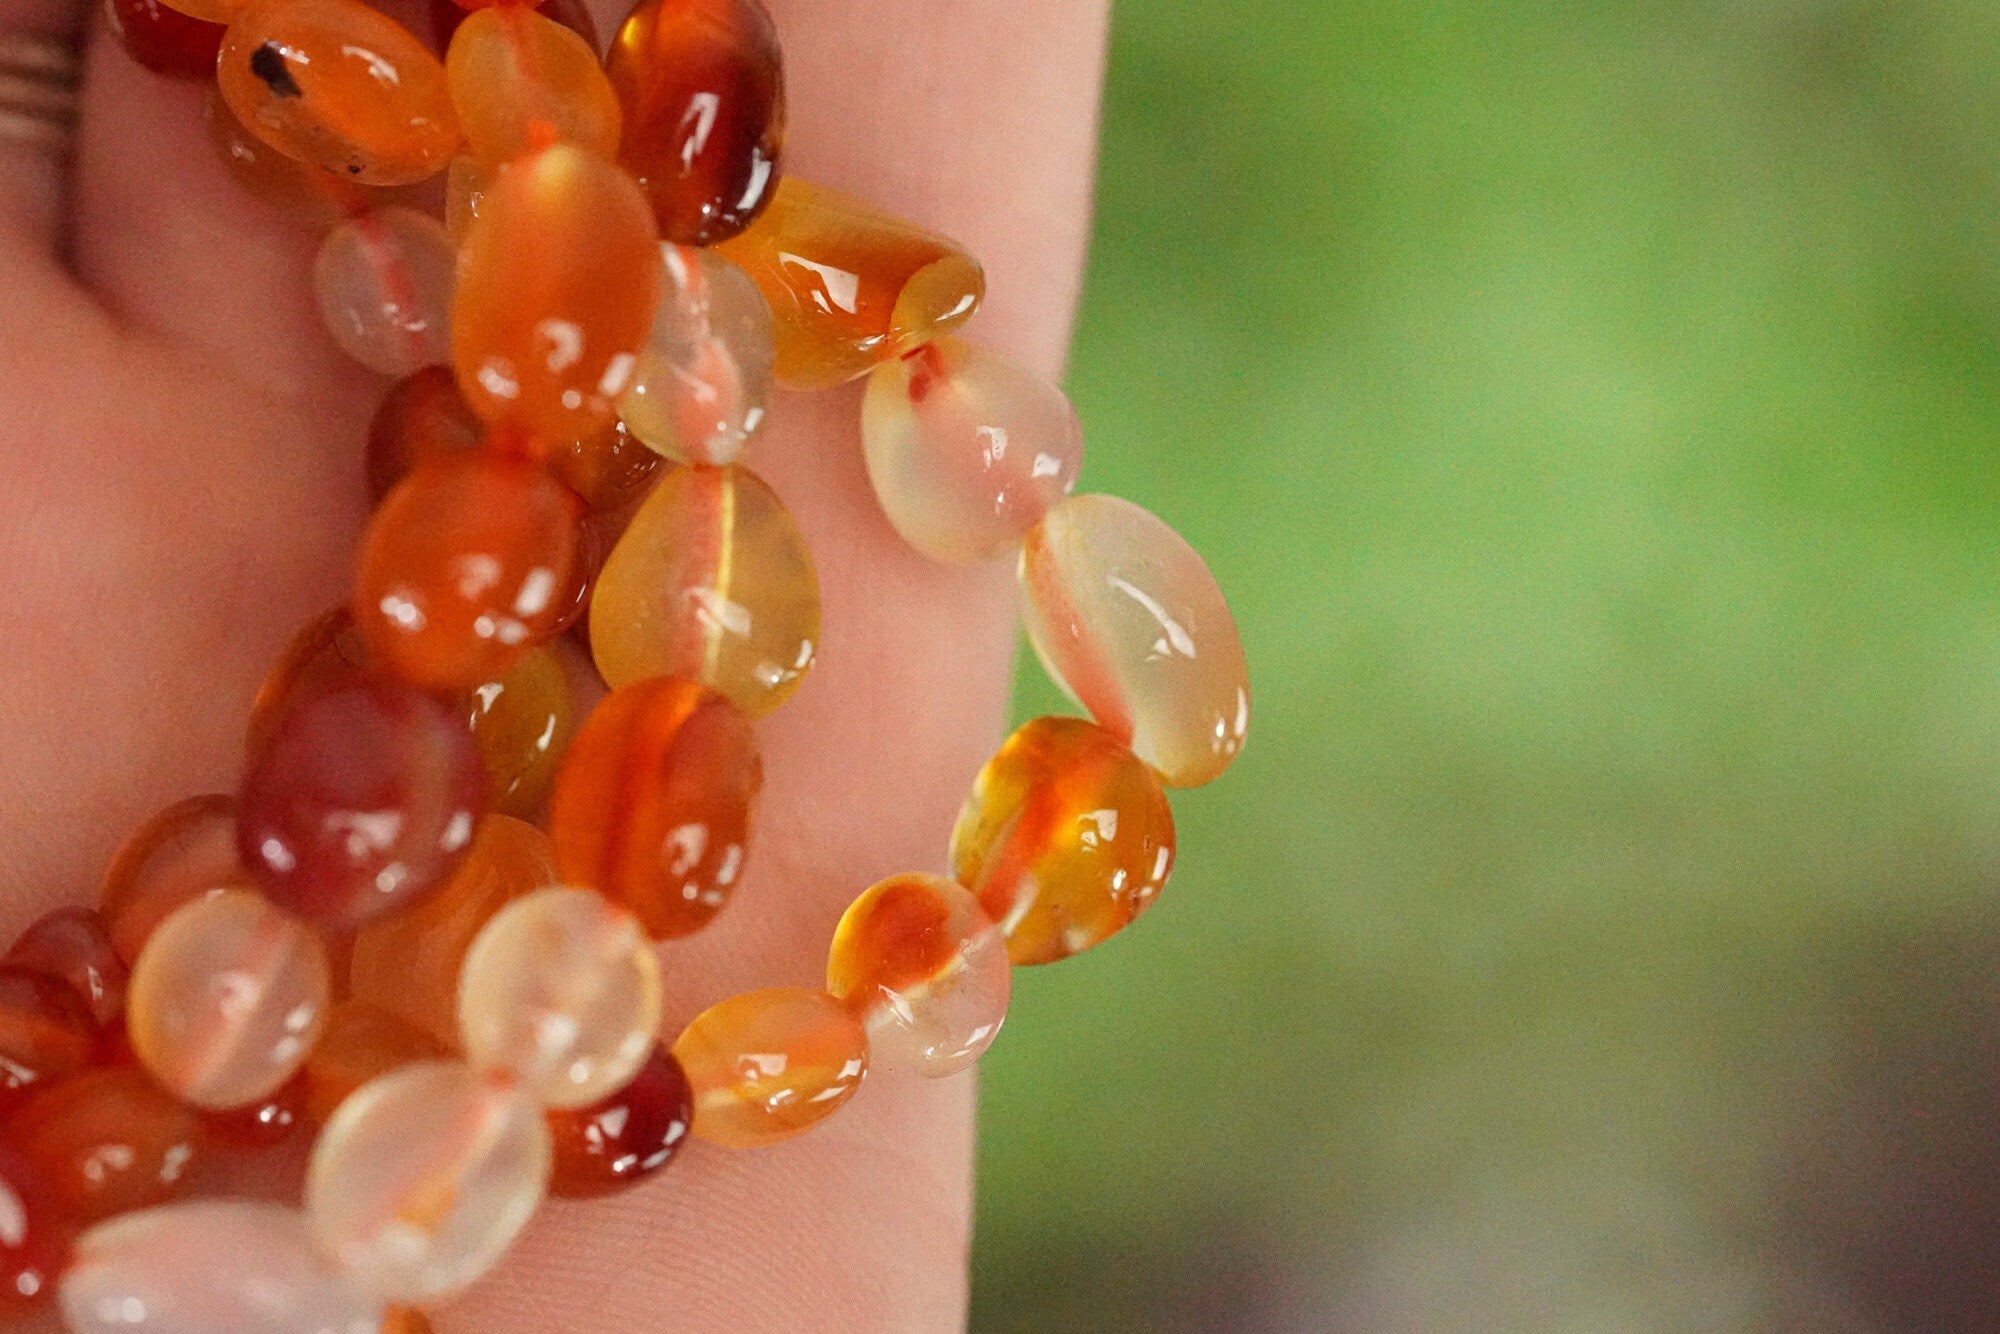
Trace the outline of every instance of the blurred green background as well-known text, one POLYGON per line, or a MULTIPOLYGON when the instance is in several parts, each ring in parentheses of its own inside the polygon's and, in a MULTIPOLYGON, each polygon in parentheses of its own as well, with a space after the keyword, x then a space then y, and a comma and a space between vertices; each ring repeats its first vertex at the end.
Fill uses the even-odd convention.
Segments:
MULTIPOLYGON (((1127 0, 1114 18, 1096 241, 1071 383, 1091 436, 1084 486, 1128 494, 1175 523, 1208 557, 1239 615, 1257 688, 1249 750, 1223 782, 1176 798, 1183 855, 1172 886, 1142 923, 1085 959, 1019 975, 1009 1036, 985 1063, 976 1330, 1971 1330, 2000 1328, 2000 352, 2000 6, 1927 0, 1699 0, 1686 4, 1329 0, 1254 6, 1127 0)), ((1021 712, 1057 698, 1024 660, 1021 712)))

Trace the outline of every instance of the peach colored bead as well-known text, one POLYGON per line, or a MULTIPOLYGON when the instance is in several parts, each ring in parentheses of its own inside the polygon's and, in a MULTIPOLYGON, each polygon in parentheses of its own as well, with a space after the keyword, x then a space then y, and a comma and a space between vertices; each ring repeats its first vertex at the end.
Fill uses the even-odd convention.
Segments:
POLYGON ((836 1110, 858 1089, 868 1066, 867 1038, 860 1020, 827 993, 800 987, 775 987, 734 996, 711 1007, 691 1023, 671 1048, 694 1092, 694 1135, 737 1149, 765 1146, 803 1132, 836 1110))
POLYGON ((237 854, 236 803, 233 797, 214 794, 189 798, 159 813, 132 835, 113 858, 99 896, 99 906, 120 956, 129 964, 134 962, 158 923, 186 902, 250 883, 237 854))
POLYGON ((118 1018, 123 1012, 128 969, 112 942, 102 915, 91 909, 73 907, 55 910, 35 920, 14 942, 0 962, 59 979, 71 987, 100 1027, 118 1018))
POLYGON ((305 1109, 312 1121, 323 1126, 350 1095, 371 1081, 407 1065, 440 1059, 449 1054, 449 1047, 395 1015, 363 1000, 347 999, 332 1007, 323 1031, 304 1067, 305 1109))
POLYGON ((502 1079, 481 1075, 462 1063, 451 1061, 416 1064, 377 1079, 350 1096, 326 1125, 312 1153, 305 1188, 305 1208, 318 1243, 367 1289, 389 1301, 424 1303, 457 1292, 491 1269, 524 1226, 544 1195, 551 1167, 551 1141, 540 1109, 524 1091, 502 1079))
POLYGON ((834 934, 827 967, 828 991, 867 1023, 871 1062, 911 1069, 931 1077, 950 1075, 973 1064, 999 1033, 1011 992, 1011 968, 1003 937, 966 888, 941 877, 913 872, 884 880, 863 893, 845 912, 834 934))
POLYGON ((338 347, 379 374, 400 377, 448 360, 450 308, 455 277, 456 249, 442 224, 412 209, 391 206, 369 209, 332 230, 321 244, 314 265, 314 289, 323 321, 338 347))
POLYGON ((652 1049, 661 1014, 661 977, 651 944, 636 920, 593 891, 550 887, 512 903, 488 922, 467 954, 460 974, 459 1019, 463 1051, 475 1065, 509 1072, 524 1080, 546 1106, 569 1109, 589 1104, 621 1087, 638 1069, 652 1049))
POLYGON ((468 705, 470 725, 489 777, 489 807, 494 812, 532 820, 540 813, 576 725, 575 701, 567 670, 552 644, 533 648, 503 674, 472 689, 468 705))
POLYGON ((768 713, 792 693, 812 664, 820 631, 819 589, 812 558, 790 514, 765 482, 742 466, 677 468, 661 480, 630 524, 599 575, 590 614, 591 643, 598 669, 612 687, 664 674, 701 682, 724 695, 753 717, 768 713))
POLYGON ((80 1239, 73 1263, 61 1280, 60 1303, 71 1334, 377 1334, 382 1306, 356 1289, 316 1251, 300 1211, 286 1206, 245 1200, 201 1200, 165 1206, 118 1218, 94 1227, 80 1239))
POLYGON ((874 491, 892 525, 912 545, 939 562, 968 563, 1008 552, 1075 483, 1082 456, 1082 432, 1073 408, 1058 387, 1001 355, 954 338, 944 338, 880 365, 870 375, 862 416, 864 453, 874 491))
POLYGON ((1104 494, 1066 498, 1029 533, 1020 556, 1019 575, 1024 595, 1023 619, 1031 641, 1050 674, 1108 730, 1122 738, 1173 787, 1199 786, 1220 775, 1240 752, 1247 729, 1250 702, 1247 666, 1234 620, 1217 584, 1199 555, 1163 521, 1129 501, 1104 494))
POLYGON ((494 169, 537 146, 541 136, 574 143, 606 158, 617 156, 621 119, 619 103, 593 49, 577 33, 523 5, 505 4, 477 10, 457 26, 444 61, 455 110, 473 155, 494 169))
POLYGON ((762 420, 770 395, 775 354, 770 310, 761 292, 742 270, 709 252, 664 244, 664 286, 648 343, 639 355, 632 381, 618 401, 621 418, 635 436, 667 457, 690 463, 724 464, 734 462, 762 420))
POLYGON ((212 1109, 232 1108, 267 1096, 287 1081, 305 1059, 323 1023, 330 996, 330 974, 323 945, 312 930, 250 891, 236 891, 184 905, 156 931, 132 970, 127 1024, 134 1049, 144 1067, 170 1091, 195 1106, 212 1109))

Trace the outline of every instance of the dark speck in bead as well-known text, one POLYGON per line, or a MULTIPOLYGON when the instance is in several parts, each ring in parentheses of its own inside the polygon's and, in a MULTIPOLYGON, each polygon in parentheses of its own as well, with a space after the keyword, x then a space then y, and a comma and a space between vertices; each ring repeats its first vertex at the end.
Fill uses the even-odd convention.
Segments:
POLYGON ((302 96, 302 90, 289 69, 282 50, 276 44, 268 42, 258 47, 249 61, 252 72, 271 89, 273 94, 280 97, 295 98, 302 96))

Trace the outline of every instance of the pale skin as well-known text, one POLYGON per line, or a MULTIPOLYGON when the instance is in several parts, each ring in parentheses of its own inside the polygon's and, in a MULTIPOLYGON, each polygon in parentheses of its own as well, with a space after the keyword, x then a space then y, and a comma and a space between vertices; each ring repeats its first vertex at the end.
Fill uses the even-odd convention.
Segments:
MULTIPOLYGON (((319 331, 308 288, 313 235, 243 195, 213 156, 199 123, 200 89, 144 72, 68 0, 0 0, 0 31, 90 32, 82 124, 70 173, 40 153, 0 140, 0 623, 10 644, 0 663, 0 927, 9 934, 50 906, 91 901, 109 852, 147 814, 184 795, 235 787, 243 720, 257 683, 294 628, 342 597, 366 506, 358 451, 381 384, 343 359, 319 331)), ((827 939, 845 903, 880 876, 937 868, 962 792, 1001 734, 1015 639, 1010 571, 936 567, 901 544, 874 507, 856 443, 858 389, 809 396, 782 396, 749 457, 796 513, 820 568, 826 619, 820 663, 792 701, 761 725, 767 775, 748 875, 732 906, 705 934, 664 949, 669 1030, 731 991, 820 979, 827 939)), ((697 1146, 649 1185, 611 1201, 550 1205, 496 1275, 437 1317, 444 1334, 798 1329, 936 1332, 961 1325, 967 1296, 974 1083, 881 1075, 834 1119, 796 1142, 747 1153, 697 1146)), ((959 237, 986 263, 990 293, 969 334, 1057 374, 1069 335, 1086 234, 1107 0, 769 0, 787 50, 791 129, 785 166, 959 237)), ((594 6, 609 31, 616 0, 594 6)))

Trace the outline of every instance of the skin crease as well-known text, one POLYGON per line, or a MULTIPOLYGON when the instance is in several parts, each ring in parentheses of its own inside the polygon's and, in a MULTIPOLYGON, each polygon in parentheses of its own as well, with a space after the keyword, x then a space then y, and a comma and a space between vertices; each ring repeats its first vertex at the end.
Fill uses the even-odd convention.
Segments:
MULTIPOLYGON (((48 907, 91 900, 109 852, 143 817, 184 794, 235 786, 241 723, 259 678, 295 628, 343 595, 365 504, 359 446, 382 384, 343 359, 319 331, 308 288, 313 239, 243 195, 212 156, 199 122, 200 89, 149 75, 106 40, 92 40, 74 180, 67 203, 31 154, 0 144, 0 620, 12 649, 0 663, 0 927, 12 933, 48 907)), ((893 536, 869 495, 856 438, 859 388, 781 397, 748 457, 795 511, 821 569, 826 620, 819 665, 791 702, 760 725, 768 777, 747 876, 730 909, 703 935, 665 947, 668 1033, 721 995, 755 986, 817 982, 838 913, 867 884, 899 870, 943 870, 944 845, 963 791, 1000 737, 1015 633, 1006 562, 965 571, 932 566, 893 536)), ((551 1204, 499 1272, 437 1317, 444 1334, 523 1331, 944 1330, 963 1322, 970 1209, 973 1080, 934 1082, 877 1074, 842 1113, 799 1141, 743 1154, 697 1144, 646 1188, 590 1205, 551 1204)), ((786 167, 958 237, 985 261, 991 294, 968 333, 1054 375, 1066 346, 1085 242, 1106 0, 771 0, 787 53, 791 127, 786 167)), ((0 30, 58 31, 77 16, 55 0, 0 0, 0 30)))

